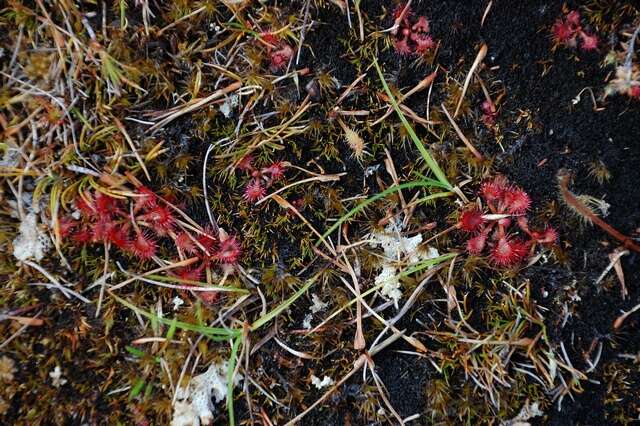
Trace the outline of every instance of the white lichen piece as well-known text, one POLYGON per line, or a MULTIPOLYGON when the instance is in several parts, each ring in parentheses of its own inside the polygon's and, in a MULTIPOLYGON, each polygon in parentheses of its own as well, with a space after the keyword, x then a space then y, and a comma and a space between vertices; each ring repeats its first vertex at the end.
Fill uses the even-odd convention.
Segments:
POLYGON ((396 305, 396 307, 402 295, 399 279, 397 275, 397 268, 390 264, 384 263, 381 271, 375 279, 375 285, 381 285, 380 292, 384 297, 390 300, 393 300, 396 305))
POLYGON ((231 95, 233 96, 226 97, 225 101, 220 107, 220 112, 226 117, 224 118, 228 118, 230 117, 233 110, 238 104, 238 96, 236 95, 231 95))
POLYGON ((67 383, 66 379, 62 377, 62 372, 60 366, 56 366, 49 374, 49 376, 52 380, 52 385, 57 388, 67 383))
MULTIPOLYGON (((219 363, 212 363, 205 373, 193 377, 187 389, 179 388, 171 425, 174 426, 191 426, 210 425, 214 417, 212 412, 216 409, 211 401, 212 397, 217 404, 227 397, 227 377, 228 363, 226 361, 219 363)), ((237 373, 234 378, 234 386, 239 384, 241 378, 237 373)))
POLYGON ((192 404, 182 401, 176 401, 174 408, 173 416, 171 424, 173 426, 200 426, 200 421, 198 416, 192 404))
POLYGON ((375 285, 381 285, 380 293, 386 298, 393 301, 396 307, 402 295, 398 274, 399 274, 399 266, 404 266, 409 267, 422 261, 435 258, 439 256, 438 250, 432 247, 428 247, 425 249, 420 247, 423 241, 422 235, 418 234, 412 237, 406 237, 402 235, 403 228, 401 217, 394 221, 390 221, 383 231, 373 231, 368 237, 370 246, 375 247, 381 246, 385 255, 380 265, 381 271, 375 279, 375 285), (402 265, 396 266, 396 261, 400 260, 404 261, 402 265))
POLYGON ((172 300, 173 307, 173 311, 174 311, 178 310, 184 303, 184 300, 178 296, 175 296, 172 300))
POLYGON ((31 212, 22 221, 19 228, 19 233, 13 242, 13 256, 20 261, 24 261, 29 259, 33 259, 40 262, 50 247, 50 239, 37 225, 37 218, 35 213, 31 212))
POLYGON ((543 416, 544 414, 540 409, 540 404, 536 401, 529 405, 528 401, 522 408, 520 412, 517 416, 512 419, 502 422, 500 426, 530 426, 530 422, 527 421, 535 417, 543 416))
POLYGON ((333 379, 325 375, 322 380, 313 374, 311 377, 311 383, 319 390, 328 386, 330 386, 334 384, 335 383, 333 379))
POLYGON ((305 315, 305 316, 302 324, 303 328, 308 330, 311 329, 311 322, 313 318, 313 314, 311 313, 309 313, 305 315))
POLYGON ((423 261, 433 259, 440 257, 440 253, 439 252, 436 248, 430 246, 423 250, 419 250, 418 255, 419 261, 423 261))
POLYGON ((317 294, 313 293, 312 296, 312 300, 313 304, 311 305, 310 310, 313 313, 317 313, 321 311, 322 311, 328 307, 328 303, 324 302, 319 298, 317 294))

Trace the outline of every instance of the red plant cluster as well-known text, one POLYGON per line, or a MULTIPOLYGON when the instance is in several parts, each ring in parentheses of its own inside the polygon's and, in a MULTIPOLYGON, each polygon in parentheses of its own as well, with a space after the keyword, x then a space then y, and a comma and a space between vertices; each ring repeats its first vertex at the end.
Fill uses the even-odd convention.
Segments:
MULTIPOLYGON (((212 230, 206 230, 202 233, 191 232, 181 229, 178 225, 172 208, 152 191, 145 187, 139 187, 133 200, 121 199, 96 191, 92 193, 86 192, 76 199, 75 206, 79 212, 60 218, 60 234, 62 238, 68 238, 82 245, 93 244, 108 244, 142 260, 150 259, 157 254, 159 239, 169 239, 181 255, 195 256, 199 258, 199 266, 177 269, 174 275, 179 278, 199 282, 206 267, 216 265, 223 266, 236 264, 240 258, 241 250, 239 241, 233 236, 216 237, 212 230)), ((199 295, 210 295, 209 292, 198 292, 199 295)))
POLYGON ((286 167, 286 163, 281 161, 275 162, 267 167, 261 168, 256 168, 253 163, 254 159, 251 155, 247 155, 238 163, 237 168, 250 174, 251 178, 245 187, 243 197, 246 201, 254 203, 265 197, 267 190, 274 182, 283 178, 286 167))
POLYGON ((581 24, 581 17, 580 12, 574 10, 567 13, 563 18, 559 18, 552 27, 553 38, 555 42, 568 47, 574 48, 578 47, 584 51, 593 51, 598 49, 598 37, 594 34, 589 33, 584 30, 581 24))
POLYGON ((481 119, 486 127, 492 127, 495 123, 498 115, 496 106, 490 99, 486 99, 481 105, 481 109, 483 113, 481 119))
POLYGON ((260 37, 267 46, 267 52, 270 62, 269 67, 272 72, 278 72, 286 69, 294 53, 294 49, 277 35, 272 32, 267 31, 260 34, 260 37))
POLYGON ((404 56, 415 55, 423 55, 435 46, 435 42, 429 34, 430 26, 428 19, 423 16, 415 16, 409 7, 404 4, 400 4, 394 11, 393 15, 394 19, 394 25, 398 26, 393 32, 395 37, 394 46, 397 53, 404 56))
POLYGON ((485 204, 484 211, 476 206, 464 210, 460 215, 457 227, 470 235, 466 245, 467 252, 474 255, 480 255, 486 252, 491 263, 499 267, 506 267, 515 265, 527 259, 532 252, 536 244, 553 245, 557 239, 557 233, 554 228, 548 227, 543 231, 533 231, 529 228, 526 213, 531 205, 531 200, 528 194, 520 188, 509 183, 505 177, 499 176, 481 186, 480 195, 485 204), (527 236, 526 240, 515 235, 518 229, 511 225, 516 225, 523 234, 527 236))

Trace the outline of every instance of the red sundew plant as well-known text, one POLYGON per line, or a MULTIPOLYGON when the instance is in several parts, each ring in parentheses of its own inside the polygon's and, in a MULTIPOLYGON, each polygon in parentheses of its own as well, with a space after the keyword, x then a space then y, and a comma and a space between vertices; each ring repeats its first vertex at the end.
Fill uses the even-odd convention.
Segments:
POLYGON ((263 198, 266 194, 266 189, 260 179, 252 179, 246 186, 244 191, 243 198, 248 201, 254 203, 258 201, 263 198))
POLYGON ((526 214, 531 206, 531 200, 528 194, 520 188, 508 182, 504 176, 499 176, 482 184, 479 193, 480 197, 484 203, 483 210, 477 206, 463 210, 460 214, 457 227, 469 235, 466 245, 466 249, 470 254, 478 256, 486 253, 490 262, 497 267, 508 267, 516 265, 524 261, 532 254, 536 244, 553 245, 557 240, 558 236, 555 228, 549 227, 542 231, 530 230, 526 214))
POLYGON ((496 122, 498 114, 497 109, 495 105, 492 101, 487 99, 481 105, 481 109, 483 113, 481 119, 486 127, 492 127, 496 122))
POLYGON ((295 52, 293 48, 276 34, 267 30, 266 32, 260 33, 260 38, 266 45, 270 63, 269 64, 269 68, 271 72, 280 72, 287 68, 295 52))
MULTIPOLYGON (((61 237, 69 237, 74 241, 83 245, 100 243, 108 247, 115 247, 122 252, 143 260, 151 259, 157 255, 162 241, 171 241, 182 260, 184 255, 199 257, 199 266, 192 266, 188 269, 182 269, 175 273, 176 277, 198 282, 205 267, 220 267, 225 273, 230 273, 231 267, 239 261, 242 253, 240 243, 237 238, 220 231, 220 239, 210 228, 205 228, 203 232, 192 232, 181 228, 174 214, 173 208, 147 187, 139 187, 132 199, 120 199, 99 192, 85 193, 75 201, 76 212, 60 218, 59 227, 61 237)), ((268 175, 280 173, 276 169, 281 166, 276 163, 268 175)))
POLYGON ((267 167, 261 168, 256 168, 253 164, 254 158, 248 154, 237 163, 237 168, 249 174, 251 178, 246 185, 243 194, 243 198, 250 203, 255 203, 265 197, 267 190, 275 182, 283 178, 288 164, 281 161, 275 162, 267 167))
POLYGON ((404 4, 400 4, 395 10, 393 14, 397 27, 392 33, 395 37, 394 42, 394 46, 397 53, 403 56, 416 55, 423 55, 435 47, 435 43, 429 33, 430 27, 428 19, 423 16, 419 16, 415 17, 411 9, 404 4))
POLYGON ((157 246, 155 239, 153 239, 149 233, 143 232, 137 232, 134 238, 133 238, 128 246, 129 250, 136 256, 141 259, 150 259, 156 254, 157 246))
POLYGON ((177 234, 174 240, 175 246, 185 254, 190 255, 197 254, 198 248, 195 242, 196 240, 189 233, 185 232, 180 232, 182 233, 177 234))
POLYGON ((223 263, 228 264, 232 264, 237 262, 241 252, 240 244, 235 237, 228 237, 222 241, 220 241, 219 248, 215 256, 217 260, 223 263))
POLYGON ((594 51, 598 49, 598 37, 594 34, 585 31, 581 24, 581 17, 580 12, 574 10, 567 13, 563 18, 559 18, 554 24, 552 28, 553 40, 558 44, 564 45, 566 47, 575 48, 579 47, 582 51, 594 51))

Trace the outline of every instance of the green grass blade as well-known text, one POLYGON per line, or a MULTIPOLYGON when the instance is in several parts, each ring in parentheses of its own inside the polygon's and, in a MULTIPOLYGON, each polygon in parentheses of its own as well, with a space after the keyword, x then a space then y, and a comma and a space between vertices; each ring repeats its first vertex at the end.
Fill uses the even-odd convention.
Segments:
POLYGON ((237 363, 237 355, 242 338, 243 337, 239 336, 233 341, 230 357, 228 364, 227 375, 227 406, 229 418, 229 422, 230 426, 235 426, 235 420, 233 400, 233 389, 234 385, 233 383, 235 367, 237 363))
POLYGON ((307 283, 288 299, 266 314, 262 317, 255 321, 251 326, 251 331, 255 331, 269 322, 276 317, 290 306, 294 302, 300 297, 314 284, 318 277, 319 277, 320 273, 318 273, 310 278, 307 283))
POLYGON ((384 89, 395 111, 398 115, 403 125, 425 161, 440 183, 444 184, 447 190, 451 190, 453 187, 447 179, 445 174, 420 140, 400 109, 396 100, 389 88, 382 72, 375 58, 373 63, 375 67, 384 89))
POLYGON ((169 330, 167 332, 166 337, 167 341, 168 341, 172 340, 174 336, 177 329, 177 318, 176 320, 175 316, 171 322, 169 330))
POLYGON ((419 271, 433 267, 450 259, 460 254, 458 253, 449 253, 433 258, 422 261, 402 271, 399 275, 401 277, 407 276, 419 271))
POLYGON ((144 379, 140 378, 136 380, 136 382, 131 389, 129 396, 129 400, 130 400, 134 398, 138 395, 139 395, 145 385, 145 383, 144 379))
POLYGON ((250 292, 246 289, 241 288, 237 287, 219 286, 215 285, 209 285, 205 282, 198 281, 179 278, 180 277, 175 277, 153 274, 145 276, 151 280, 162 282, 172 283, 176 282, 180 284, 184 284, 194 286, 201 287, 221 292, 230 292, 244 294, 249 294, 250 292))
POLYGON ((172 327, 174 326, 183 330, 198 332, 216 341, 227 340, 242 334, 242 330, 236 329, 229 329, 211 327, 184 322, 173 319, 168 319, 160 317, 150 312, 146 311, 119 297, 112 294, 113 297, 120 303, 141 315, 153 321, 172 327))
POLYGON ((455 195, 455 193, 451 192, 439 192, 441 193, 437 193, 431 194, 427 196, 417 200, 417 203, 422 203, 436 199, 440 198, 444 198, 455 195))
POLYGON ((146 352, 143 351, 139 349, 129 345, 127 345, 126 347, 125 345, 125 350, 134 356, 141 358, 147 355, 146 352))

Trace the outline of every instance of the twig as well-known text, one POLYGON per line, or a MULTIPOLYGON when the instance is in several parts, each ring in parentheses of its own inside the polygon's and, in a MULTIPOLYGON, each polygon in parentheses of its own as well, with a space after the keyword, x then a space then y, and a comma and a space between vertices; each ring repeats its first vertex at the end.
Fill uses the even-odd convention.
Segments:
MULTIPOLYGON (((595 285, 597 285, 603 280, 610 270, 619 265, 621 257, 629 254, 630 252, 627 250, 618 250, 620 251, 615 251, 609 255, 610 262, 608 266, 604 270, 595 282, 595 285)), ((628 294, 625 285, 624 279, 624 275, 622 275, 622 279, 620 281, 621 287, 622 299, 624 300, 628 294)))
POLYGON ((210 204, 208 198, 208 186, 206 181, 206 177, 208 158, 210 154, 214 147, 212 143, 208 148, 206 152, 205 157, 203 161, 202 180, 203 193, 205 204, 206 209, 209 220, 216 234, 219 232, 219 228, 217 222, 213 217, 211 211, 210 204))
POLYGON ((167 30, 173 27, 179 23, 190 18, 191 17, 203 11, 207 8, 206 6, 202 6, 194 11, 178 19, 170 24, 169 24, 161 29, 156 33, 156 36, 159 37, 167 30))
POLYGON ((272 198, 282 207, 290 210, 304 222, 314 234, 320 238, 324 245, 328 248, 332 255, 336 256, 336 251, 327 241, 313 226, 293 205, 286 200, 280 196, 276 194, 272 194, 272 198))
POLYGON ((348 268, 349 274, 351 277, 355 290, 355 295, 357 299, 356 310, 356 333, 354 339, 354 348, 357 350, 363 350, 366 346, 366 342, 364 336, 362 324, 362 308, 360 287, 358 279, 353 268, 344 252, 342 254, 344 261, 348 268))
POLYGON ((481 21, 481 27, 483 27, 486 19, 491 9, 493 2, 494 1, 490 0, 488 3, 486 8, 483 14, 481 21))
POLYGON ((453 117, 457 117, 467 90, 474 72, 486 55, 488 50, 488 46, 484 43, 483 43, 475 59, 467 76, 456 108, 453 117))
POLYGON ((307 0, 305 4, 304 11, 303 25, 302 25, 299 44, 295 62, 296 66, 298 65, 302 49, 306 34, 308 25, 307 26, 309 16, 309 12, 310 0, 307 0))
POLYGON ((242 82, 234 82, 226 87, 218 90, 206 97, 192 100, 179 109, 174 111, 173 109, 160 115, 165 117, 159 121, 148 129, 147 132, 153 132, 158 129, 163 127, 167 124, 183 115, 190 113, 227 94, 236 91, 242 87, 242 82))
POLYGON ((283 187, 264 197, 254 204, 259 205, 261 204, 269 199, 274 197, 280 193, 294 186, 315 181, 326 182, 339 181, 340 177, 346 175, 346 172, 330 175, 317 175, 313 177, 294 182, 283 187))
POLYGON ((640 304, 639 304, 630 309, 629 311, 625 312, 614 321, 613 326, 614 330, 616 330, 620 328, 628 316, 637 311, 640 310, 640 304))
POLYGON ((443 103, 441 107, 443 111, 453 127, 457 134, 463 142, 478 160, 484 160, 482 155, 465 136, 457 124, 451 116, 443 103))
POLYGON ((565 201, 579 213, 589 220, 597 225, 611 236, 621 242, 625 248, 640 253, 640 246, 634 243, 631 238, 623 234, 608 224, 598 216, 590 209, 581 202, 572 192, 568 190, 569 174, 567 171, 561 170, 558 174, 558 180, 561 193, 565 201))
POLYGON ((127 142, 136 159, 139 163, 145 174, 145 175, 150 182, 151 178, 149 173, 132 140, 126 130, 122 123, 118 119, 114 117, 113 119, 118 129, 122 134, 127 142))
MULTIPOLYGON (((64 286, 47 271, 39 265, 35 263, 28 260, 24 260, 23 263, 37 270, 49 280, 52 284, 43 284, 46 286, 51 288, 55 288, 62 292, 68 299, 70 294, 72 295, 81 301, 85 303, 91 303, 91 301, 78 293, 64 286)), ((36 283, 32 283, 32 285, 39 285, 36 283)))

